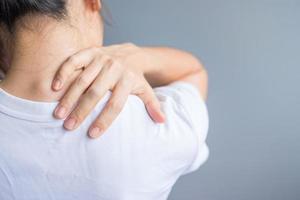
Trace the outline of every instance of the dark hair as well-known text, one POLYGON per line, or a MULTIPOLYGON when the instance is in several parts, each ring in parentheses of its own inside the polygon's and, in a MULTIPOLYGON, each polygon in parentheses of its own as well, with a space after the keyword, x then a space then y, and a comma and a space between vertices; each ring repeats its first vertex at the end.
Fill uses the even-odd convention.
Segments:
MULTIPOLYGON (((13 34, 15 24, 18 20, 27 15, 31 14, 35 14, 46 15, 57 19, 61 19, 67 14, 66 7, 66 0, 0 0, 0 32, 1 34, 1 28, 3 32, 5 27, 6 27, 9 32, 13 34)), ((4 71, 5 65, 7 64, 4 60, 5 56, 4 49, 5 47, 2 35, 0 34, 0 70, 4 71)), ((4 77, 0 77, 0 79, 4 77)))
POLYGON ((40 14, 49 16, 54 18, 61 19, 66 13, 66 0, 1 0, 0 3, 0 24, 4 24, 10 31, 12 30, 17 20, 29 14, 40 14))
MULTIPOLYGON (((15 24, 18 20, 27 15, 31 14, 35 14, 46 15, 53 18, 58 19, 58 20, 64 18, 67 14, 66 4, 67 0, 0 0, 0 69, 4 69, 6 63, 3 59, 5 56, 4 49, 5 47, 3 37, 1 33, 1 30, 4 31, 4 25, 7 29, 10 33, 13 33, 15 24)), ((108 15, 108 19, 102 16, 107 24, 111 26, 112 19, 111 14, 107 8, 102 0, 101 1, 104 7, 103 12, 104 10, 104 15, 108 15)), ((0 79, 1 81, 1 76, 0 79)))

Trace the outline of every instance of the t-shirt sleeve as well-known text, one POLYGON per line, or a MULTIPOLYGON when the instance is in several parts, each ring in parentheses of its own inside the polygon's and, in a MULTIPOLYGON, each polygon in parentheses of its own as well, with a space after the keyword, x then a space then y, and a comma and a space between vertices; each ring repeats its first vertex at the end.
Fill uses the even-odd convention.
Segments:
POLYGON ((181 164, 176 163, 178 170, 178 165, 181 166, 180 174, 186 174, 195 171, 207 160, 209 152, 206 142, 209 124, 207 108, 204 100, 195 86, 185 82, 176 82, 167 86, 156 88, 155 92, 161 103, 162 108, 167 117, 163 130, 163 134, 167 134, 171 139, 173 147, 176 149, 173 156, 176 161, 181 161, 181 164))

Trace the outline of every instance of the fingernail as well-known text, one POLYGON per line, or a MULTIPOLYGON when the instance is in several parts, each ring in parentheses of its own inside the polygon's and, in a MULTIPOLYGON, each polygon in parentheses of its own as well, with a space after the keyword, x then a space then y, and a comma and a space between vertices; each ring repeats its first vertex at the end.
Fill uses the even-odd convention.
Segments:
POLYGON ((165 121, 165 116, 163 112, 161 111, 160 110, 160 106, 155 104, 151 104, 147 106, 147 109, 151 117, 155 123, 164 123, 165 121))
POLYGON ((64 118, 66 114, 67 110, 65 107, 61 106, 57 107, 57 108, 55 112, 55 115, 59 118, 64 118))
POLYGON ((74 129, 77 122, 78 121, 74 118, 72 117, 70 118, 65 122, 64 127, 69 130, 70 130, 74 129))
POLYGON ((89 135, 91 138, 95 138, 99 137, 101 131, 100 128, 97 127, 93 127, 91 130, 90 128, 89 135))
POLYGON ((55 79, 53 85, 54 89, 57 90, 61 89, 62 85, 62 81, 58 79, 55 79))
POLYGON ((159 118, 158 123, 164 123, 166 119, 165 115, 161 112, 160 112, 159 116, 160 114, 160 120, 159 118))

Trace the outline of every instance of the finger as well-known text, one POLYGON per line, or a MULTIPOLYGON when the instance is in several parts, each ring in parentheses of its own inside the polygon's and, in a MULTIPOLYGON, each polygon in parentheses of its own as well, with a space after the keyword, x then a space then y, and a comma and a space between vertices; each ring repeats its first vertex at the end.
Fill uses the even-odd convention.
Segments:
POLYGON ((100 101, 110 88, 111 82, 111 77, 107 76, 107 72, 105 67, 104 66, 102 70, 99 74, 95 80, 92 86, 89 87, 89 88, 82 97, 74 110, 65 121, 64 126, 67 130, 73 130, 77 128, 84 120, 93 109, 99 101, 100 101))
POLYGON ((75 105, 76 103, 79 99, 81 95, 82 95, 95 79, 107 61, 103 59, 99 60, 95 59, 79 76, 70 87, 67 92, 62 99, 61 99, 59 104, 54 113, 56 118, 62 119, 66 117, 67 115, 75 105))
POLYGON ((90 128, 89 131, 89 136, 92 138, 96 138, 100 137, 113 122, 115 120, 122 110, 124 106, 131 91, 131 86, 122 84, 120 82, 115 88, 110 99, 101 113, 90 128))
POLYGON ((92 62, 95 57, 95 53, 96 53, 95 49, 87 49, 75 54, 67 59, 62 65, 59 70, 56 74, 52 84, 52 88, 57 91, 63 88, 63 86, 67 81, 70 76, 77 70, 82 69, 82 68, 87 66, 92 62))
POLYGON ((154 121, 157 123, 164 123, 165 121, 165 116, 163 112, 161 110, 160 103, 156 96, 155 95, 153 90, 151 86, 147 83, 142 93, 136 95, 140 98, 141 98, 145 105, 148 112, 148 113, 153 120, 154 121))

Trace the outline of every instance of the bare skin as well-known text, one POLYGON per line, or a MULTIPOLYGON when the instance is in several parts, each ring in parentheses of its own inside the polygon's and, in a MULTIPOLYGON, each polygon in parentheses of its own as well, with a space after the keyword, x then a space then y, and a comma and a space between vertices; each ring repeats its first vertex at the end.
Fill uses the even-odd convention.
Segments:
MULTIPOLYGON (((139 47, 133 44, 124 44, 102 47, 103 23, 99 18, 98 11, 101 7, 100 1, 74 1, 71 7, 71 24, 77 27, 77 32, 65 25, 49 19, 46 27, 42 27, 40 31, 26 30, 22 29, 18 30, 11 54, 12 60, 6 77, 0 87, 17 96, 35 101, 48 101, 59 100, 60 104, 53 114, 58 118, 65 119, 64 127, 68 130, 75 130, 93 109, 107 91, 112 91, 112 95, 103 111, 91 126, 88 136, 95 138, 101 136, 122 110, 127 98, 131 94, 139 96, 144 102, 149 114, 155 122, 163 123, 166 117, 160 110, 159 103, 153 92, 152 87, 165 85, 179 80, 188 82, 197 87, 205 99, 207 92, 207 74, 200 62, 191 54, 175 49, 159 47, 139 47), (98 29, 87 31, 98 25, 98 29), (78 100, 78 106, 74 106, 78 100), (86 6, 82 6, 85 2, 86 6)), ((36 26, 31 18, 32 26, 36 26)), ((35 23, 41 24, 39 19, 35 23)))
POLYGON ((141 48, 131 44, 124 44, 106 47, 96 47, 85 50, 75 55, 61 67, 53 83, 53 89, 58 90, 63 87, 64 83, 71 74, 83 66, 87 66, 62 99, 59 106, 56 110, 55 115, 59 118, 64 118, 70 113, 65 124, 65 128, 69 130, 73 130, 77 128, 109 89, 113 94, 102 113, 99 116, 90 129, 90 136, 97 137, 103 133, 111 124, 121 111, 126 101, 127 97, 131 94, 139 96, 144 102, 150 116, 158 123, 163 123, 165 118, 160 109, 159 103, 152 90, 152 87, 166 85, 178 80, 192 81, 201 86, 200 91, 203 96, 206 96, 207 81, 206 72, 200 63, 192 55, 178 50, 166 48, 141 48), (201 78, 201 82, 197 82, 198 78, 192 78, 198 74, 201 78), (72 109, 80 97, 79 105, 73 110, 72 109))

